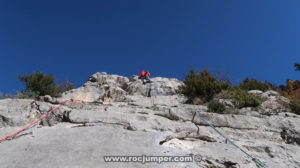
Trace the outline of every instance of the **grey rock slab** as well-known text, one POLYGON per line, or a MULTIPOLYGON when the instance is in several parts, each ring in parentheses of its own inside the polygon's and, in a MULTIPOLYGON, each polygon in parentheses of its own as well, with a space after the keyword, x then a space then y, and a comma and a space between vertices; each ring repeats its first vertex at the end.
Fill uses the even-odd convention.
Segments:
POLYGON ((6 168, 12 167, 17 168, 29 167, 42 168, 61 168, 70 167, 87 168, 110 167, 170 167, 178 165, 184 167, 197 167, 195 163, 166 163, 162 164, 152 163, 143 164, 139 163, 108 163, 104 161, 103 156, 129 156, 146 155, 153 156, 157 155, 161 156, 170 155, 182 155, 187 156, 191 152, 177 150, 159 145, 159 140, 168 133, 158 132, 141 132, 143 131, 134 132, 107 125, 100 126, 68 128, 57 125, 53 127, 44 127, 40 129, 34 129, 32 135, 5 142, 0 144, 0 155, 2 156, 0 160, 1 167, 6 168))
POLYGON ((35 119, 38 114, 37 108, 36 110, 33 105, 34 101, 33 100, 19 99, 2 99, 4 100, 0 100, 0 127, 9 126, 20 126, 25 124, 35 119))

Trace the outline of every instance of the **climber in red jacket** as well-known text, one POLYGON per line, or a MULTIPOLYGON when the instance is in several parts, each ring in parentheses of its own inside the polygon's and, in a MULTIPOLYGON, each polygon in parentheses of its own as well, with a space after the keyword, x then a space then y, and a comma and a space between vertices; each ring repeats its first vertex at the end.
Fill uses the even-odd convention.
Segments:
POLYGON ((151 82, 149 76, 150 76, 150 72, 148 71, 142 70, 140 73, 140 79, 142 80, 143 84, 148 83, 150 83, 151 82))

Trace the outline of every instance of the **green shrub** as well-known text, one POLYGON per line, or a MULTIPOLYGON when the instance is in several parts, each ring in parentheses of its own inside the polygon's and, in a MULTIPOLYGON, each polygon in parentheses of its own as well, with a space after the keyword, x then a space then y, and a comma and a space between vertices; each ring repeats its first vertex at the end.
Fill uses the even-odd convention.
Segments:
POLYGON ((286 97, 290 99, 290 102, 289 107, 293 113, 300 115, 300 82, 298 81, 289 80, 287 81, 287 85, 284 89, 286 90, 283 90, 282 94, 286 97))
POLYGON ((288 97, 286 98, 290 99, 290 102, 288 106, 291 110, 291 112, 295 113, 296 114, 300 115, 300 81, 298 80, 292 80, 288 79, 286 82, 286 86, 282 86, 282 92, 283 96, 288 97))
POLYGON ((300 99, 296 99, 298 100, 292 100, 290 103, 291 112, 296 113, 294 114, 300 115, 300 99))
POLYGON ((290 94, 295 95, 293 94, 297 93, 300 88, 300 81, 298 80, 294 80, 288 79, 286 82, 286 86, 284 86, 282 87, 284 92, 288 93, 290 96, 290 94))
POLYGON ((214 100, 210 102, 209 101, 208 107, 208 111, 210 112, 221 113, 221 114, 225 112, 226 108, 223 104, 215 100, 214 100))
MULTIPOLYGON (((286 80, 286 85, 282 85, 281 87, 283 96, 284 96, 290 99, 289 107, 293 113, 300 115, 300 81, 298 80, 293 80, 290 79, 286 80)), ((300 65, 299 63, 295 63, 294 66, 296 71, 300 71, 300 65)))
POLYGON ((35 72, 35 73, 24 75, 20 75, 19 77, 20 81, 24 82, 26 89, 23 93, 28 95, 31 97, 36 97, 45 95, 49 95, 54 97, 58 97, 60 94, 59 88, 58 85, 55 84, 55 78, 51 75, 46 75, 40 72, 35 72))
POLYGON ((230 89, 226 91, 221 92, 221 93, 216 96, 217 98, 228 99, 232 99, 233 102, 237 108, 250 107, 258 107, 262 102, 266 100, 266 99, 259 96, 254 95, 249 93, 245 90, 243 90, 237 87, 230 89))
POLYGON ((245 78, 241 84, 238 86, 242 89, 247 90, 257 90, 266 91, 270 89, 271 88, 270 83, 266 82, 261 82, 255 79, 253 79, 245 78))
POLYGON ((185 76, 184 85, 179 88, 181 93, 182 93, 187 96, 192 100, 197 97, 201 98, 204 102, 208 102, 213 99, 214 95, 220 92, 224 89, 226 89, 230 87, 230 82, 228 81, 223 81, 216 78, 206 70, 200 71, 200 73, 196 74, 194 70, 190 70, 190 73, 185 76))

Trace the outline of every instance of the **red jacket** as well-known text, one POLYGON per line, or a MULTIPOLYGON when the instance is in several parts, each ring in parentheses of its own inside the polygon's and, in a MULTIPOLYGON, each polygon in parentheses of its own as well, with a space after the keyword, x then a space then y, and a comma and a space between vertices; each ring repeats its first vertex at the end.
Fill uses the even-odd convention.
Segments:
POLYGON ((146 71, 142 70, 140 74, 141 77, 150 76, 150 72, 148 71, 146 71))

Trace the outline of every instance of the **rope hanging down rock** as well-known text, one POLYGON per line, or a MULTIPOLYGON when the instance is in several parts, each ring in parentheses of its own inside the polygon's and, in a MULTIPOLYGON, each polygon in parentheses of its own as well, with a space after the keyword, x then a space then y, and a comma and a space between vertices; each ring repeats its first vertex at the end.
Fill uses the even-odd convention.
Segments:
MULTIPOLYGON (((262 162, 258 159, 254 157, 239 146, 230 139, 216 128, 214 125, 207 120, 205 118, 201 117, 200 112, 199 113, 198 111, 194 113, 192 120, 193 123, 195 124, 194 120, 196 115, 198 115, 200 119, 208 125, 213 129, 220 135, 224 138, 225 138, 225 141, 230 143, 232 145, 237 148, 244 153, 254 161, 259 168, 267 168, 267 165, 266 164, 262 162)), ((197 126, 198 130, 198 134, 199 133, 199 129, 197 126)))
MULTIPOLYGON (((26 125, 25 126, 14 133, 5 137, 0 139, 0 143, 4 141, 14 139, 17 135, 26 130, 31 128, 35 125, 40 123, 43 120, 48 117, 57 110, 63 105, 69 102, 73 103, 74 104, 86 104, 83 102, 78 102, 71 100, 66 100, 60 103, 54 108, 46 113, 36 120, 26 125)), ((105 106, 109 106, 112 104, 102 104, 105 106)))
POLYGON ((43 115, 38 119, 26 125, 25 126, 14 133, 5 137, 1 139, 0 138, 0 143, 4 141, 13 139, 15 137, 22 132, 28 129, 37 124, 41 121, 49 116, 63 105, 67 103, 68 102, 70 102, 70 100, 66 100, 64 101, 59 104, 54 108, 43 115))

